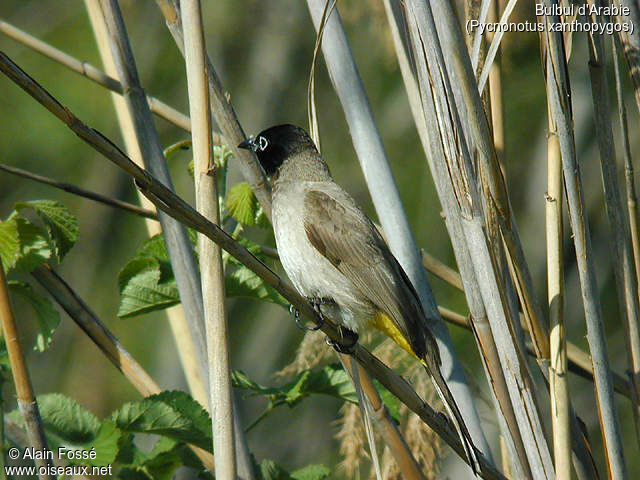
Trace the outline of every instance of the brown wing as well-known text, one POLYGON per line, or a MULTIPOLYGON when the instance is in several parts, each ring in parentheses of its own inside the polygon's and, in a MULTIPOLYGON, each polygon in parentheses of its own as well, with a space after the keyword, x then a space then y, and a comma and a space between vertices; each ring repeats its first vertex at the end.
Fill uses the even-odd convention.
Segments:
POLYGON ((318 190, 310 190, 304 197, 304 226, 308 238, 315 248, 355 285, 357 289, 377 307, 389 316, 400 331, 408 340, 412 348, 418 357, 422 358, 425 352, 425 335, 424 314, 416 293, 406 275, 371 221, 342 190, 331 192, 332 196, 318 190), (336 201, 335 196, 341 199, 336 201))

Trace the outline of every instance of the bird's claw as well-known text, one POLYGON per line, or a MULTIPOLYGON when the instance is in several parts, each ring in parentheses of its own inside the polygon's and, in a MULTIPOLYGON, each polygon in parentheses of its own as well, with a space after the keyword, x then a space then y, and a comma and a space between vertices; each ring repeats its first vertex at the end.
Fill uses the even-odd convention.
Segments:
POLYGON ((343 354, 350 355, 354 353, 356 344, 358 343, 359 335, 351 330, 340 325, 338 328, 341 337, 346 340, 349 340, 349 343, 342 343, 335 341, 328 337, 326 339, 326 343, 333 348, 338 352, 343 354))
POLYGON ((322 315, 319 315, 319 323, 312 326, 308 326, 303 324, 301 320, 300 312, 294 305, 290 305, 289 309, 290 313, 294 317, 296 325, 298 328, 304 331, 316 331, 320 329, 324 324, 324 319, 322 315))

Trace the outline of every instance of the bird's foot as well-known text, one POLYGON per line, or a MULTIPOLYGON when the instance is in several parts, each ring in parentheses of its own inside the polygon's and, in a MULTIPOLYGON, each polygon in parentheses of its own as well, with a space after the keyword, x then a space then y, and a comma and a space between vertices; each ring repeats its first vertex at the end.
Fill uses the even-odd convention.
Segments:
POLYGON ((338 329, 341 338, 346 341, 342 342, 335 341, 327 337, 326 342, 338 352, 343 354, 350 355, 354 353, 356 344, 357 344, 359 337, 357 333, 339 324, 338 329))
POLYGON ((324 324, 324 318, 320 310, 320 305, 332 303, 334 302, 330 299, 311 297, 307 297, 307 299, 310 303, 318 315, 318 323, 312 326, 308 326, 302 323, 299 310, 293 305, 290 305, 289 310, 294 317, 296 324, 301 330, 308 331, 316 331, 322 328, 324 324))

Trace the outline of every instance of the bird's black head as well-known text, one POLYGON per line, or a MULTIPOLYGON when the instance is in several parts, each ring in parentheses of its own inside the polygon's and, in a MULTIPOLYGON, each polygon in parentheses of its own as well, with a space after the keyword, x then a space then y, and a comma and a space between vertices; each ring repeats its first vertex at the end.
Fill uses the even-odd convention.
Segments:
POLYGON ((238 147, 253 151, 257 156, 266 174, 269 176, 273 175, 287 158, 303 151, 310 149, 317 151, 313 141, 304 129, 290 124, 284 124, 271 127, 261 132, 256 136, 241 143, 238 147))

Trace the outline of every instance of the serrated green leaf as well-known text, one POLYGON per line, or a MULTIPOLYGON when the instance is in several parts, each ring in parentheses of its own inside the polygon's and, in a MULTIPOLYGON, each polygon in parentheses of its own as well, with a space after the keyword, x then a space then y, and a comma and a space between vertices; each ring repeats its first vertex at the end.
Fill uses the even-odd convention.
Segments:
POLYGON ((19 253, 15 263, 15 270, 26 272, 30 272, 36 267, 51 260, 53 255, 53 251, 44 231, 39 227, 20 217, 14 217, 17 227, 20 246, 19 253))
POLYGON ((228 297, 244 297, 265 300, 279 305, 287 309, 289 308, 289 303, 275 290, 269 286, 256 274, 245 266, 241 266, 225 276, 225 292, 228 297))
POLYGON ((26 300, 31 306, 36 314, 36 318, 39 326, 39 332, 37 335, 35 349, 41 352, 47 349, 51 342, 54 333, 60 322, 60 315, 49 298, 41 296, 35 293, 29 284, 15 281, 8 282, 10 291, 26 300))
POLYGON ((75 400, 58 393, 37 396, 41 416, 45 426, 49 432, 58 438, 74 444, 83 444, 88 442, 96 437, 100 428, 101 424, 100 420, 92 413, 83 407, 75 400))
POLYGON ((192 450, 184 444, 166 437, 160 437, 156 442, 151 452, 147 453, 137 450, 135 458, 129 463, 124 464, 124 468, 120 471, 119 476, 124 479, 137 480, 167 480, 173 477, 176 468, 183 465, 194 469, 205 478, 212 479, 211 474, 207 473, 202 463, 192 450))
POLYGON ((47 234, 39 227, 31 223, 27 220, 14 215, 4 222, 0 222, 0 256, 2 260, 3 267, 8 271, 13 269, 21 271, 30 271, 37 266, 50 260, 52 256, 52 250, 47 238, 47 234))
POLYGON ((95 451, 95 458, 84 458, 76 459, 66 458, 70 463, 75 464, 98 466, 112 464, 118 453, 121 433, 114 423, 109 421, 102 422, 93 414, 81 406, 74 400, 61 394, 56 393, 39 396, 37 400, 50 448, 57 450, 60 447, 65 447, 70 450, 84 450, 88 452, 95 451))
POLYGON ((322 480, 329 477, 332 471, 327 467, 323 465, 319 464, 312 464, 314 465, 309 465, 301 469, 295 471, 291 473, 291 478, 295 480, 322 480))
POLYGON ((0 222, 0 257, 4 271, 10 270, 15 264, 19 255, 20 247, 17 225, 15 221, 11 220, 0 222))
POLYGON ((157 258, 149 256, 142 256, 133 258, 121 271, 118 278, 120 289, 121 298, 118 316, 122 318, 126 318, 165 308, 179 303, 179 295, 176 283, 169 266, 161 264, 157 258))
POLYGON ((57 201, 45 200, 35 200, 37 201, 21 202, 16 203, 14 207, 18 213, 23 214, 24 210, 32 210, 42 221, 46 229, 56 257, 60 262, 77 241, 78 235, 78 223, 76 217, 63 205, 57 201))
POLYGON ((256 222, 256 215, 258 212, 258 202, 250 186, 247 182, 240 182, 232 187, 228 192, 225 202, 228 212, 235 220, 244 225, 253 226, 256 222))
POLYGON ((307 396, 314 394, 324 394, 353 403, 357 403, 357 395, 346 372, 338 364, 331 364, 317 371, 305 370, 298 375, 295 380, 280 387, 265 387, 253 381, 242 371, 232 371, 232 383, 235 388, 246 390, 255 395, 267 396, 272 403, 284 403, 290 406, 294 406, 307 396))
POLYGON ((184 392, 174 391, 168 391, 148 397, 141 401, 127 403, 111 415, 112 419, 120 429, 126 432, 137 433, 159 434, 181 442, 191 443, 211 452, 212 444, 211 420, 207 412, 194 400, 184 392))

